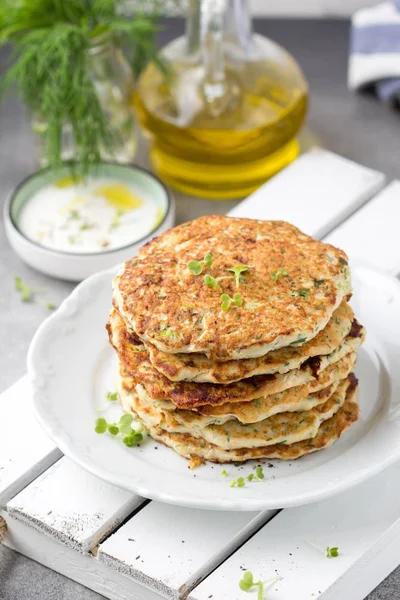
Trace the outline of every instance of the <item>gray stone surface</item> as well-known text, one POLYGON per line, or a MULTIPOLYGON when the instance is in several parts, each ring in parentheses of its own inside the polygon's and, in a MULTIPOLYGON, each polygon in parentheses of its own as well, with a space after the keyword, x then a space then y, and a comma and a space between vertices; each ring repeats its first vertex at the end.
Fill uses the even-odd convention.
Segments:
MULTIPOLYGON (((370 94, 356 95, 349 93, 346 87, 346 75, 349 23, 339 20, 324 21, 296 20, 259 20, 256 24, 256 29, 279 42, 295 55, 303 68, 310 85, 311 103, 306 135, 308 145, 312 140, 331 150, 370 167, 383 171, 391 178, 399 177, 400 135, 400 113, 380 103, 370 94)), ((48 314, 43 305, 38 302, 29 305, 21 304, 14 290, 14 276, 19 275, 36 289, 46 291, 43 302, 59 303, 73 288, 72 284, 52 279, 35 272, 21 262, 7 244, 2 221, 0 227, 0 392, 25 373, 25 358, 29 343, 37 327, 48 314)), ((7 549, 0 547, 0 600, 94 600, 100 596, 65 578, 7 549)), ((7 195, 22 178, 35 169, 34 144, 27 122, 15 97, 10 94, 0 109, 0 205, 7 195)), ((227 212, 234 202, 214 202, 184 197, 177 194, 177 220, 181 222, 202 214, 227 212)), ((400 596, 400 568, 391 575, 369 596, 367 600, 397 600, 400 596)), ((182 31, 182 22, 171 21, 160 36, 161 43, 182 31)), ((0 76, 8 54, 0 50, 0 76)), ((139 162, 145 162, 144 151, 139 162)))

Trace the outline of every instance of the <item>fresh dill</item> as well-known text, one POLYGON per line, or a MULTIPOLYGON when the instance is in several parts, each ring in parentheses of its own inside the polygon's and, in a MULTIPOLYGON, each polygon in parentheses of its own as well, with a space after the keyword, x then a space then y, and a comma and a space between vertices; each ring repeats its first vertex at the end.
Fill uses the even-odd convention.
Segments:
POLYGON ((124 50, 136 77, 150 59, 161 65, 154 40, 157 16, 164 3, 160 0, 142 0, 133 16, 125 17, 122 13, 126 3, 122 0, 64 0, 3 0, 0 5, 0 47, 9 44, 12 48, 11 63, 0 82, 2 94, 15 83, 19 93, 30 114, 39 122, 43 121, 46 125, 41 132, 49 165, 53 167, 61 164, 62 134, 65 126, 70 126, 74 141, 74 157, 83 175, 87 174, 90 165, 99 163, 102 149, 108 154, 114 154, 119 142, 104 108, 101 104, 93 81, 90 51, 93 46, 106 42, 124 50))

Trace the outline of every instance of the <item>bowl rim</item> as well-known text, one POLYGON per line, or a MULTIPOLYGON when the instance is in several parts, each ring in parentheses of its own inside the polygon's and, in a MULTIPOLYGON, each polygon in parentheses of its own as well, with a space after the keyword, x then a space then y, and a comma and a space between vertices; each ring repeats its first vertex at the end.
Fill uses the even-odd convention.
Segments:
MULTIPOLYGON (((14 187, 7 197, 4 207, 5 218, 10 223, 14 230, 24 241, 38 249, 52 254, 78 258, 79 257, 98 257, 120 252, 131 247, 145 242, 150 235, 157 232, 167 220, 172 212, 173 204, 173 199, 172 194, 165 184, 154 174, 148 169, 134 165, 102 160, 98 165, 110 165, 129 170, 136 170, 146 174, 155 180, 163 189, 166 195, 167 203, 167 209, 162 220, 155 228, 139 239, 120 247, 108 250, 93 252, 71 252, 64 250, 58 250, 53 248, 49 248, 40 244, 29 238, 22 232, 12 216, 12 207, 17 195, 29 181, 49 171, 56 169, 58 167, 47 167, 37 170, 23 178, 19 184, 14 187)), ((60 167, 70 164, 79 164, 73 161, 61 163, 60 167)))

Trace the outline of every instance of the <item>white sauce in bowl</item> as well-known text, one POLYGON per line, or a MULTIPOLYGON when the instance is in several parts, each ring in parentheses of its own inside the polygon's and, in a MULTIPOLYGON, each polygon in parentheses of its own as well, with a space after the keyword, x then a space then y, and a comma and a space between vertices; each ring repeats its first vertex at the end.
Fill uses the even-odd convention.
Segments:
POLYGON ((85 182, 75 182, 70 178, 64 178, 37 191, 26 203, 22 209, 18 221, 19 230, 29 239, 47 248, 74 253, 97 253, 120 248, 131 244, 146 236, 158 226, 164 217, 166 211, 159 208, 149 194, 131 184, 107 177, 89 177, 85 182))

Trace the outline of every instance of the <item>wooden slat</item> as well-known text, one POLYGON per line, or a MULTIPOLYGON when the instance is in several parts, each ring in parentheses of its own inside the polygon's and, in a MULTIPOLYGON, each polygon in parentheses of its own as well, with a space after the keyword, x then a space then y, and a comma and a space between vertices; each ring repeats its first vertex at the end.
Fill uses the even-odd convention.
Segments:
POLYGON ((190 600, 232 600, 244 596, 239 590, 238 583, 245 569, 252 571, 255 578, 265 580, 278 575, 283 579, 271 586, 266 594, 269 600, 310 600, 317 597, 321 600, 361 600, 399 563, 400 537, 400 467, 396 466, 348 492, 318 503, 282 511, 226 562, 198 586, 190 595, 190 600), (310 544, 315 544, 323 549, 328 546, 339 546, 339 558, 328 559, 323 551, 316 548, 310 544), (379 568, 375 568, 376 555, 380 555, 379 568))
POLYGON ((60 457, 61 453, 53 442, 45 433, 34 417, 30 388, 27 376, 24 376, 0 396, 0 408, 1 420, 4 425, 0 437, 0 507, 4 506, 10 498, 16 494, 60 457))
POLYGON ((400 212, 400 181, 394 181, 372 200, 327 237, 327 241, 333 244, 344 248, 351 257, 356 257, 368 262, 377 267, 396 275, 400 272, 400 238, 399 234, 400 212))
POLYGON ((230 216, 289 221, 306 233, 320 239, 366 202, 383 187, 386 178, 382 173, 366 168, 347 159, 322 149, 313 149, 303 155, 230 212, 230 216))
POLYGON ((169 598, 177 599, 185 596, 188 591, 275 513, 271 511, 260 513, 230 512, 197 510, 152 502, 125 524, 99 547, 99 560, 139 581, 169 598))
POLYGON ((7 505, 7 512, 16 519, 23 521, 45 534, 82 553, 88 552, 92 548, 139 506, 143 503, 143 499, 131 493, 104 482, 83 470, 67 458, 63 457, 10 501, 7 505))
MULTIPOLYGON (((3 512, 3 516, 7 519, 8 528, 4 542, 9 547, 95 591, 111 600, 163 600, 159 595, 133 581, 133 580, 114 570, 110 569, 91 554, 82 554, 51 537, 44 536, 42 532, 20 521, 3 512)), ((1 596, 1 581, 0 583, 0 598, 1 596)), ((23 600, 22 596, 19 600, 23 600)))

